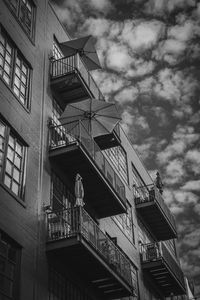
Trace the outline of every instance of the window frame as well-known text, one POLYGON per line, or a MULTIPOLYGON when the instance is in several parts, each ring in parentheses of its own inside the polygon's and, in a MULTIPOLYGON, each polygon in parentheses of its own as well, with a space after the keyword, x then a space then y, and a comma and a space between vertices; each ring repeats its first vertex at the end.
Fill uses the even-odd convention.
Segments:
POLYGON ((127 213, 122 214, 118 215, 112 217, 114 221, 130 242, 135 245, 135 234, 134 229, 133 214, 132 207, 127 200, 127 207, 128 205, 127 213), (127 224, 127 220, 129 220, 130 224, 129 228, 131 228, 130 233, 129 235, 127 232, 127 228, 128 228, 127 224), (128 212, 129 213, 130 211, 130 216, 129 216, 128 212), (126 222, 125 220, 126 218, 126 222))
POLYGON ((25 0, 27 4, 27 1, 28 1, 32 4, 30 5, 32 9, 31 22, 30 35, 29 32, 26 28, 26 25, 22 21, 20 16, 21 8, 23 0, 17 0, 16 11, 13 7, 9 0, 4 0, 5 3, 17 21, 20 25, 23 30, 26 34, 29 39, 33 42, 35 38, 36 17, 36 6, 34 2, 35 1, 30 0, 25 0))
MULTIPOLYGON (((2 68, 2 75, 0 75, 1 80, 9 87, 13 94, 17 99, 20 104, 26 109, 30 112, 31 103, 30 98, 31 100, 31 87, 32 69, 31 65, 30 65, 21 52, 12 40, 7 32, 4 28, 0 22, 0 34, 5 40, 6 46, 8 43, 11 47, 12 56, 11 54, 10 75, 10 79, 9 83, 3 78, 3 74, 5 71, 3 67, 2 68), (26 67, 27 71, 26 84, 24 85, 22 80, 20 80, 20 87, 22 86, 22 83, 25 87, 25 94, 24 103, 20 98, 20 91, 22 90, 19 90, 19 96, 14 92, 16 73, 17 63, 17 59, 21 60, 20 61, 20 64, 22 64, 26 67)), ((5 52, 2 60, 3 64, 4 67, 5 64, 5 52)), ((22 78, 22 71, 20 68, 20 79, 22 78)), ((2 47, 5 49, 4 45, 2 43, 2 47)), ((1 39, 0 41, 0 47, 1 45, 1 39)))
MULTIPOLYGON (((7 124, 0 116, 0 123, 4 125, 5 126, 4 147, 4 151, 2 151, 3 155, 2 156, 2 162, 0 174, 0 183, 15 197, 24 203, 25 197, 25 189, 26 173, 27 153, 27 146, 18 134, 14 131, 12 127, 7 124), (19 190, 18 194, 15 193, 12 189, 12 185, 8 187, 5 182, 6 172, 8 173, 6 170, 6 166, 8 159, 9 161, 8 155, 9 139, 9 137, 14 137, 14 143, 18 142, 22 147, 21 166, 19 169, 18 167, 20 175, 19 190)), ((14 160, 12 163, 12 176, 10 176, 11 180, 11 182, 16 181, 13 175, 15 167, 14 160)), ((17 154, 14 147, 14 156, 17 154)))
POLYGON ((0 295, 4 295, 9 297, 9 299, 13 299, 19 300, 20 286, 21 264, 21 261, 22 247, 1 230, 0 231, 0 243, 4 243, 4 245, 7 245, 6 253, 4 256, 1 252, 0 254, 0 258, 5 262, 6 267, 9 263, 14 266, 13 274, 13 278, 11 278, 11 275, 6 274, 6 268, 3 272, 1 269, 0 273, 2 277, 8 279, 8 280, 13 282, 13 287, 12 296, 10 296, 6 295, 6 292, 2 291, 0 291, 0 295), (14 249, 15 251, 15 261, 12 260, 9 256, 9 249, 14 249))

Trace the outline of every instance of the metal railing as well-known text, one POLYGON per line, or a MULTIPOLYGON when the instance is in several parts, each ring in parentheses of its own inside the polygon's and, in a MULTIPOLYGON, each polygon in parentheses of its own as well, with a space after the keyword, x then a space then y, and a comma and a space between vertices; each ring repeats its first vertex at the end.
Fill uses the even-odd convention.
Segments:
POLYGON ((67 146, 75 143, 83 146, 85 150, 93 160, 103 174, 106 179, 114 189, 120 197, 124 204, 126 204, 125 187, 121 180, 101 150, 92 137, 88 132, 81 122, 82 121, 77 121, 65 125, 64 127, 61 125, 54 126, 50 126, 50 149, 54 149, 60 147, 67 146))
POLYGON ((157 204, 165 215, 166 217, 176 230, 176 224, 175 219, 171 212, 165 203, 162 196, 157 188, 154 184, 149 185, 140 187, 134 187, 134 193, 135 205, 140 204, 148 202, 153 202, 157 203, 157 204))
POLYGON ((110 267, 118 274, 130 285, 132 284, 131 275, 131 265, 129 261, 120 249, 114 244, 112 240, 101 231, 99 227, 90 216, 81 206, 58 211, 52 212, 47 213, 47 221, 48 231, 47 240, 48 242, 73 237, 80 235, 92 246, 110 267))
POLYGON ((87 68, 84 63, 81 59, 80 55, 78 53, 72 56, 66 57, 65 57, 55 60, 51 60, 50 63, 51 64, 50 69, 50 74, 52 78, 53 79, 64 76, 74 71, 78 72, 79 74, 85 82, 89 89, 92 93, 94 98, 101 100, 104 100, 104 97, 95 81, 87 69, 87 68))
POLYGON ((184 276, 182 271, 178 263, 175 259, 171 254, 163 242, 156 242, 158 243, 153 243, 145 244, 141 246, 141 252, 142 262, 147 262, 159 260, 163 259, 171 271, 179 281, 184 288, 185 285, 184 276))

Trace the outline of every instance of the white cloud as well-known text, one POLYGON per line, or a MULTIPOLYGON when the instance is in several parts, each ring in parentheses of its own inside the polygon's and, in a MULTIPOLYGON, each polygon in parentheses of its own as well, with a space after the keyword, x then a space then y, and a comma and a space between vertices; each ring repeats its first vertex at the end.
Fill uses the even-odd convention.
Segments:
POLYGON ((178 183, 182 180, 185 173, 182 160, 177 159, 173 159, 175 160, 170 161, 168 165, 166 167, 166 176, 164 178, 164 183, 172 185, 178 183))
POLYGON ((111 10, 112 5, 111 7, 111 2, 108 0, 100 0, 102 1, 96 0, 89 0, 88 2, 91 7, 95 9, 105 13, 105 11, 109 10, 110 8, 111 10))
POLYGON ((196 191, 200 191, 200 180, 191 180, 187 182, 180 188, 184 190, 196 191))
POLYGON ((193 33, 194 26, 193 22, 189 21, 187 21, 181 25, 176 25, 172 27, 169 28, 168 33, 168 37, 171 38, 184 42, 185 42, 192 38, 194 33, 194 31, 193 33))
POLYGON ((130 108, 128 108, 125 110, 124 111, 121 116, 122 120, 122 123, 121 124, 125 132, 128 134, 131 126, 132 126, 134 117, 133 116, 130 112, 130 108))
POLYGON ((136 24, 132 21, 131 20, 127 22, 126 22, 122 31, 120 39, 124 42, 128 44, 132 50, 138 50, 142 48, 142 50, 151 48, 151 47, 155 45, 160 37, 163 33, 164 24, 162 22, 156 21, 155 20, 147 22, 142 20, 136 24))
POLYGON ((129 55, 127 47, 116 43, 115 44, 113 43, 107 52, 106 63, 107 67, 114 70, 120 72, 125 71, 130 67, 132 60, 131 61, 131 56, 129 55))
POLYGON ((200 174, 200 151, 196 149, 192 149, 194 150, 189 150, 186 154, 185 159, 188 164, 188 169, 192 171, 196 174, 200 174))
POLYGON ((93 77, 99 86, 100 89, 105 96, 112 94, 110 93, 116 92, 121 89, 122 89, 123 86, 127 85, 127 81, 122 78, 121 77, 114 74, 109 74, 111 73, 104 71, 106 72, 98 71, 94 71, 93 73, 93 77))
POLYGON ((115 100, 121 105, 127 102, 134 102, 137 98, 139 92, 137 88, 133 86, 129 86, 131 87, 127 87, 123 89, 115 96, 115 100))

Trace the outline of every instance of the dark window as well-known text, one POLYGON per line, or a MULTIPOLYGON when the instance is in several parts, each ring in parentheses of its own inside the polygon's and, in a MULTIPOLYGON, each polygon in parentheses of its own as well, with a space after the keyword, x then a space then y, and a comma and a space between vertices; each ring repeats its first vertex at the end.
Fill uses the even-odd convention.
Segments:
POLYGON ((16 195, 21 198, 23 198, 24 192, 25 172, 25 168, 26 148, 20 140, 12 131, 12 129, 0 120, 0 169, 1 181, 16 195))
POLYGON ((20 260, 21 248, 15 243, 10 239, 0 232, 0 299, 6 299, 4 300, 11 299, 15 300, 18 299, 19 288, 20 266, 20 260))
POLYGON ((112 165, 117 171, 119 176, 124 180, 127 185, 128 183, 128 170, 126 152, 119 146, 117 146, 103 151, 106 156, 112 164, 112 165))
POLYGON ((69 190, 66 184, 53 172, 52 171, 51 182, 51 202, 52 208, 55 212, 55 210, 60 210, 71 207, 72 203, 75 203, 75 199, 71 192, 69 190))
POLYGON ((128 212, 123 214, 117 215, 113 217, 115 221, 121 229, 126 236, 134 243, 135 241, 134 236, 133 219, 132 212, 132 208, 129 204, 127 211, 128 212))
POLYGON ((30 37, 32 38, 34 33, 35 17, 34 19, 35 8, 31 0, 5 0, 8 5, 19 21, 23 28, 30 37))
POLYGON ((85 290, 80 288, 70 280, 54 269, 55 268, 50 267, 49 274, 49 300, 65 300, 63 299, 72 300, 92 300, 87 294, 85 290))
POLYGON ((10 86, 16 96, 23 105, 27 108, 29 108, 29 98, 30 76, 30 68, 18 50, 13 44, 10 40, 5 31, 0 26, 0 76, 6 83, 6 84, 10 86))

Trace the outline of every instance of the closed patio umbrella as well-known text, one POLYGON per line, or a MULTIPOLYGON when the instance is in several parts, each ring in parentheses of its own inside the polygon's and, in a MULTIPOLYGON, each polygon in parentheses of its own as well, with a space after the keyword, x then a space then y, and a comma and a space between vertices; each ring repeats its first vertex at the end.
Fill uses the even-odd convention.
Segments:
POLYGON ((107 102, 94 99, 86 99, 86 100, 70 104, 67 105, 64 111, 59 120, 64 127, 68 124, 76 121, 80 121, 92 136, 95 137, 102 135, 105 135, 111 133, 117 124, 121 119, 118 112, 115 104, 107 102))
POLYGON ((91 70, 95 70, 101 68, 100 62, 94 45, 92 35, 88 36, 72 40, 62 43, 60 43, 60 48, 65 56, 71 56, 76 54, 77 52, 80 55, 86 66, 89 71, 91 70))

